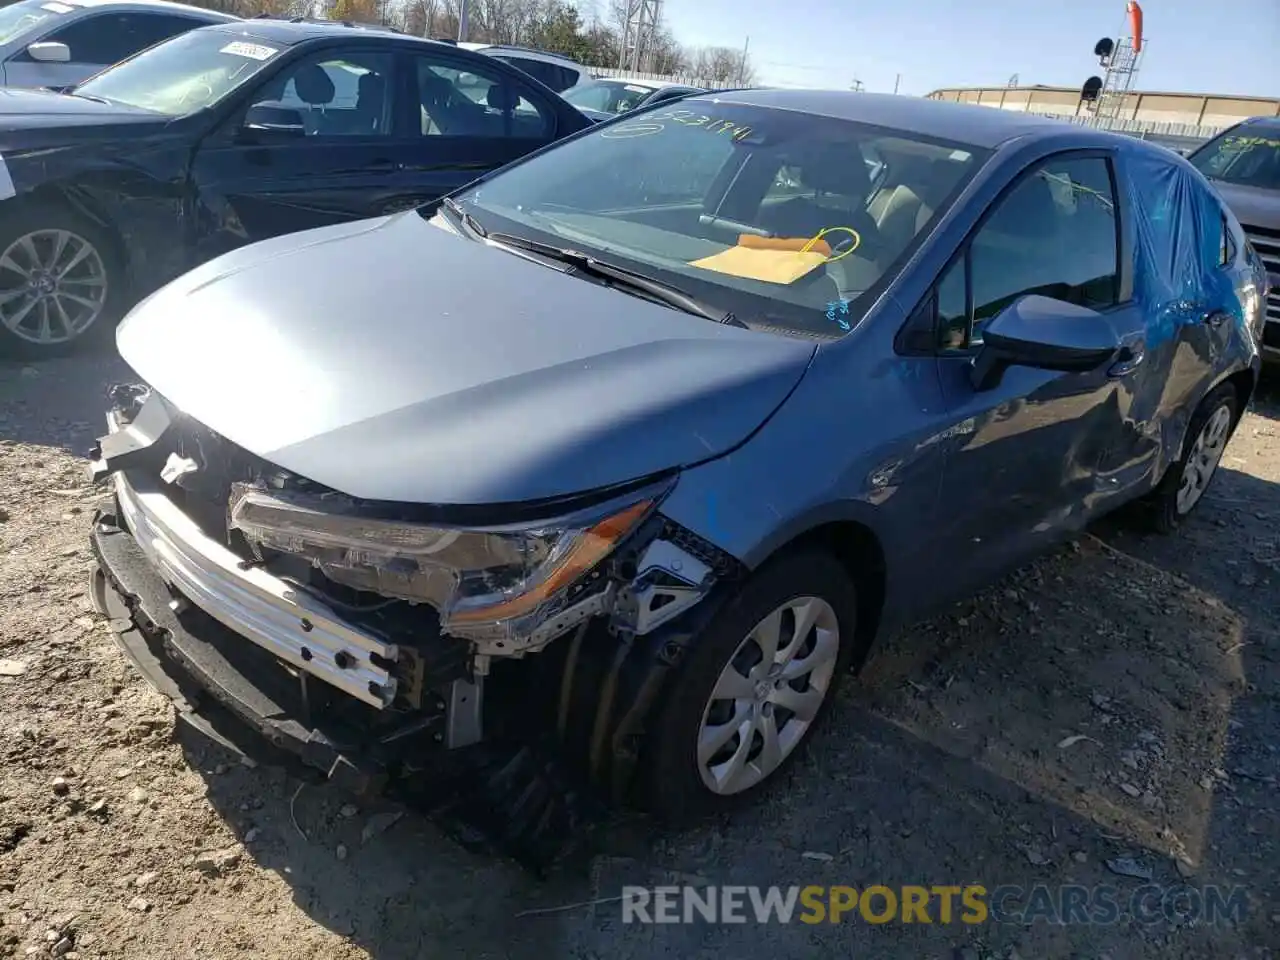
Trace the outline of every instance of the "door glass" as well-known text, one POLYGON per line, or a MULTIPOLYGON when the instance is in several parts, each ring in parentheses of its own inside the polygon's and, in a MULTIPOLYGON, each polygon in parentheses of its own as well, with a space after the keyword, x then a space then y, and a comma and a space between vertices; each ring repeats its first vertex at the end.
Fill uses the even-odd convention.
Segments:
POLYGON ((447 61, 423 56, 416 58, 415 74, 420 101, 420 131, 423 136, 453 136, 495 138, 549 139, 553 128, 551 114, 526 96, 519 86, 499 70, 488 71, 481 67, 458 68, 447 61))
POLYGON ((205 22, 186 17, 163 14, 142 14, 136 17, 134 39, 139 50, 143 49, 195 28, 206 25, 205 22))
POLYGON ((147 14, 98 14, 79 19, 43 38, 46 42, 58 42, 66 44, 69 49, 71 62, 98 65, 109 65, 124 60, 155 42, 155 25, 151 22, 155 17, 147 14))
POLYGON ((1118 291, 1118 256, 1116 206, 1107 162, 1099 158, 1051 160, 1024 178, 1001 201, 971 241, 969 249, 974 313, 971 343, 980 343, 983 324, 1019 297, 1033 293, 1098 310, 1116 304, 1118 291))
POLYGON ((287 68, 269 82, 255 99, 256 103, 286 108, 300 113, 307 137, 353 137, 390 136, 392 120, 391 94, 392 56, 386 53, 353 51, 338 55, 328 52, 304 60, 287 68))

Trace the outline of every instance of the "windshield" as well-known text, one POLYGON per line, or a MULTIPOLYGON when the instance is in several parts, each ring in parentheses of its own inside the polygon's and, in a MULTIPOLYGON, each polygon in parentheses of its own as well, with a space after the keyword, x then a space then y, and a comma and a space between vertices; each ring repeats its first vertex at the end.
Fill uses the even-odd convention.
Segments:
POLYGON ((250 37, 238 36, 222 28, 206 29, 187 32, 147 50, 97 75, 73 90, 76 94, 101 98, 171 116, 186 115, 212 105, 257 73, 279 52, 277 48, 250 37))
POLYGON ((644 99, 653 93, 653 89, 639 85, 605 81, 595 81, 575 88, 562 94, 563 98, 576 107, 608 113, 621 113, 632 109, 641 104, 644 99))
POLYGON ((18 38, 35 26, 70 12, 75 8, 71 6, 51 0, 21 0, 19 2, 0 8, 0 44, 7 43, 18 38))
POLYGON ((1251 131, 1248 126, 1221 135, 1190 156, 1189 160, 1204 176, 1224 182, 1280 191, 1280 131, 1251 131))
POLYGON ((458 196, 458 203, 484 229, 566 247, 659 280, 753 326, 764 325, 796 333, 839 336, 850 328, 989 154, 977 148, 795 111, 693 100, 676 109, 649 110, 574 139, 499 174, 458 196))

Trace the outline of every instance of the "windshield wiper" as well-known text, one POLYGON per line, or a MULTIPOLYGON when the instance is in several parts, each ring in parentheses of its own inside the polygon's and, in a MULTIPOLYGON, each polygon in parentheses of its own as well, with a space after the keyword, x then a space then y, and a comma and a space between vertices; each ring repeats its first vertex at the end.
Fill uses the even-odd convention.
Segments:
POLYGON ((627 269, 604 262, 581 252, 507 234, 493 233, 486 236, 489 241, 498 245, 518 248, 567 265, 577 272, 604 281, 609 285, 651 298, 675 309, 718 323, 747 328, 733 313, 717 309, 673 286, 627 269))
POLYGON ((111 101, 99 96, 85 94, 73 88, 62 91, 67 95, 106 105, 111 105, 111 101))
POLYGON ((471 214, 464 210, 457 201, 449 197, 441 199, 441 206, 455 216, 468 231, 479 237, 483 238, 488 235, 487 231, 479 224, 471 214))

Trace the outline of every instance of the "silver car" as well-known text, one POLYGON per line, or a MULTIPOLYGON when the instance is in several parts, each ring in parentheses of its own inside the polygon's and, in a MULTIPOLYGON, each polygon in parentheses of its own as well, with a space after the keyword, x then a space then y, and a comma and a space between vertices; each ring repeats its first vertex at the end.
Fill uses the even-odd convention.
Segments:
POLYGON ((228 14, 161 0, 134 0, 120 3, 113 0, 21 0, 0 9, 0 78, 6 86, 64 88, 80 82, 150 46, 197 27, 239 19, 228 14))

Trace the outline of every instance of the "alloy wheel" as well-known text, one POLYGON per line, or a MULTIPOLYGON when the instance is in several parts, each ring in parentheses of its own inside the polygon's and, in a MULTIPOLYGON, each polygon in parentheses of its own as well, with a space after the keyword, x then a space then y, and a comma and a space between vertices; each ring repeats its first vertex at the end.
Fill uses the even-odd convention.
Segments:
POLYGON ((1220 462, 1227 442, 1232 416, 1230 408, 1224 404, 1217 407, 1205 423, 1195 440, 1186 461, 1176 499, 1176 507, 1179 515, 1186 515, 1201 498, 1220 462))
POLYGON ((13 241, 0 256, 0 324, 22 339, 35 344, 48 346, 68 342, 82 336, 103 314, 108 294, 108 276, 103 258, 95 246, 79 234, 63 229, 47 229, 29 232, 13 241))
POLYGON ((704 785, 715 794, 736 794, 755 786, 775 772, 800 743, 826 699, 835 671, 841 643, 837 614, 829 603, 818 597, 802 596, 787 601, 761 620, 741 642, 720 675, 704 710, 698 732, 697 763, 704 785))

